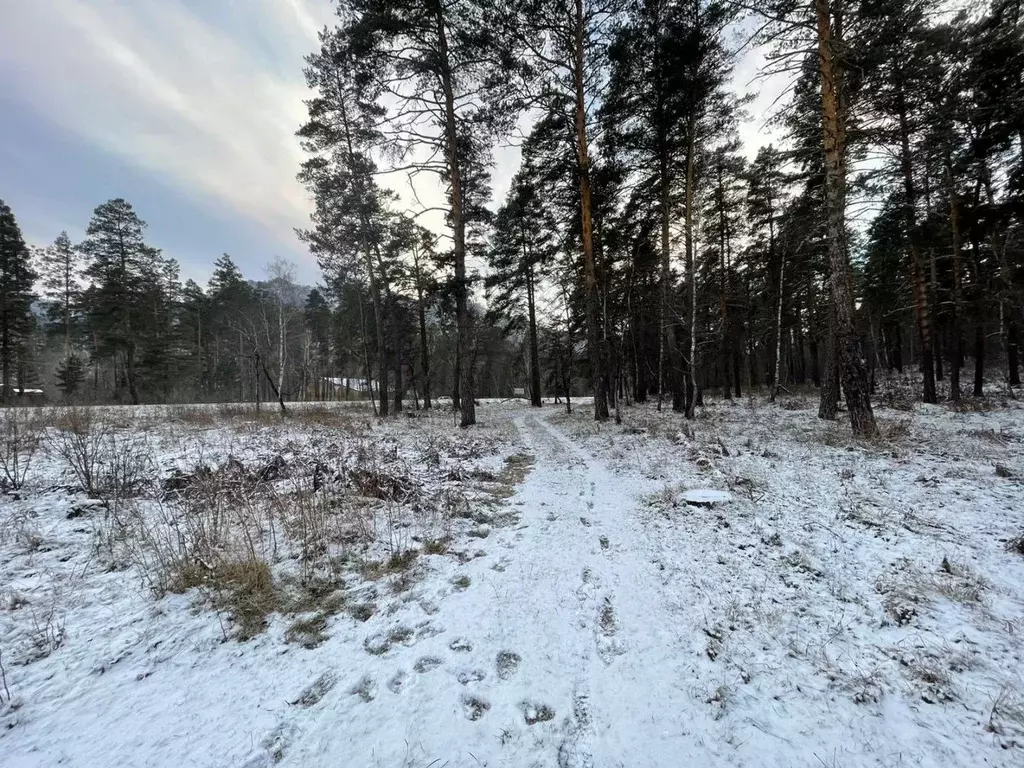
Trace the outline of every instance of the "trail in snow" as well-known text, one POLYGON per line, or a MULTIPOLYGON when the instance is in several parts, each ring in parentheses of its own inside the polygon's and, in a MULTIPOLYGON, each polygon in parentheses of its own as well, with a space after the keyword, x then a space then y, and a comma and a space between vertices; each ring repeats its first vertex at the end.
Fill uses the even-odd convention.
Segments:
POLYGON ((702 753, 693 725, 703 717, 685 704, 678 659, 683 655, 674 618, 660 597, 661 566, 634 513, 636 490, 587 455, 541 416, 521 415, 515 421, 536 463, 513 500, 520 513, 518 526, 499 544, 508 554, 471 561, 464 570, 472 580, 472 588, 445 599, 432 623, 444 630, 410 648, 396 648, 385 661, 369 660, 360 678, 373 687, 389 679, 389 689, 355 708, 351 695, 321 709, 284 757, 288 765, 329 765, 343 726, 363 732, 353 749, 371 765, 428 765, 435 759, 457 765, 557 766, 564 768, 637 765, 668 766, 702 753), (449 717, 458 701, 471 729, 449 717), (408 674, 426 661, 428 672, 408 674), (514 666, 503 668, 502 659, 514 659, 514 666))

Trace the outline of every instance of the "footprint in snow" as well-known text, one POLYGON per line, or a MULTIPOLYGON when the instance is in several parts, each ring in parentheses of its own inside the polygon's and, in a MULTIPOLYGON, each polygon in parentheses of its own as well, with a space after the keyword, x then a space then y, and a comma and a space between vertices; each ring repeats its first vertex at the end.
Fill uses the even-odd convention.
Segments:
POLYGON ((424 656, 417 660, 414 665, 414 670, 420 674, 428 672, 442 665, 443 661, 440 658, 432 656, 424 656))
POLYGON ((616 637, 618 629, 618 622, 610 597, 605 597, 601 605, 598 616, 595 638, 598 653, 604 664, 610 664, 616 656, 623 655, 627 650, 627 645, 616 637))
POLYGON ((282 760, 298 732, 297 727, 293 724, 281 722, 260 741, 260 748, 243 761, 240 768, 269 768, 282 760))
POLYGON ((465 670, 458 673, 457 678, 458 682, 463 685, 467 685, 473 682, 480 682, 486 678, 486 671, 479 669, 475 669, 471 670, 465 670))
POLYGON ((472 651, 473 646, 470 640, 464 637, 458 637, 451 641, 449 648, 454 651, 459 652, 467 652, 472 651))
POLYGON ((313 706, 317 703, 335 686, 337 679, 335 673, 331 671, 327 671, 315 680, 302 692, 298 698, 288 703, 306 708, 313 706))
POLYGON ((390 679, 387 684, 387 686, 391 692, 397 694, 401 693, 410 681, 410 675, 404 670, 398 670, 390 679))
POLYGON ((567 719, 565 736, 559 747, 557 758, 558 768, 594 768, 594 759, 591 744, 592 739, 591 718, 589 706, 589 697, 585 692, 577 691, 573 698, 573 715, 567 719))
POLYGON ((490 708, 490 703, 480 697, 471 695, 462 696, 463 712, 466 718, 472 721, 479 720, 490 708))
POLYGON ((610 548, 610 544, 609 540, 607 536, 600 536, 599 541, 602 550, 606 551, 610 548))
POLYGON ((613 636, 617 630, 617 622, 613 605, 610 598, 606 596, 603 601, 599 614, 599 618, 598 622, 601 633, 607 636, 613 636))
POLYGON ((542 722, 546 722, 554 719, 555 715, 555 711, 547 705, 529 701, 525 701, 519 706, 523 713, 526 724, 531 726, 542 722))
POLYGON ((377 682, 367 674, 359 680, 350 690, 351 694, 359 696, 363 702, 368 703, 376 697, 377 689, 377 682))
POLYGON ((520 655, 511 651, 500 651, 496 658, 496 668, 499 679, 504 680, 508 680, 517 672, 522 660, 520 655))

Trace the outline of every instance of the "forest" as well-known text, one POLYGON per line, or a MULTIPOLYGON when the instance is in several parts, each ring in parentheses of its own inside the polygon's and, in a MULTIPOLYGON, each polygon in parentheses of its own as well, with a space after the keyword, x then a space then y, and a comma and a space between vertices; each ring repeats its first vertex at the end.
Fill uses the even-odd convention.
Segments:
MULTIPOLYGON (((167 130, 175 146, 193 147, 192 120, 220 125, 195 104, 236 89, 227 58, 271 82, 238 100, 240 122, 272 118, 282 157, 239 157, 284 173, 279 202, 299 261, 230 249, 202 266, 159 246, 157 218, 180 219, 116 197, 38 244, 39 212, 16 183, 0 209, 0 763, 5 767, 465 768, 1008 767, 1024 766, 1024 407, 1020 380, 1024 287, 1024 2, 1020 0, 283 0, 196 4, 179 0, 60 2, 45 24, 66 13, 92 30, 158 27, 164 44, 193 56, 212 87, 199 88, 133 39, 59 55, 59 77, 113 57, 143 83, 150 73, 188 114, 167 130), (329 24, 301 22, 319 3, 329 24), (269 75, 291 60, 291 82, 269 75)), ((264 146, 248 122, 238 147, 264 146)), ((207 243, 199 220, 187 234, 207 243)))
POLYGON ((332 381, 364 381, 380 414, 450 400, 468 426, 478 397, 594 395, 594 418, 606 419, 626 404, 654 399, 692 418, 706 394, 729 399, 754 390, 784 395, 810 385, 820 392, 819 416, 833 419, 842 400, 859 435, 875 431, 870 401, 881 381, 906 375, 918 399, 928 403, 1019 388, 1021 323, 1024 319, 1024 47, 1021 3, 1007 0, 960 10, 937 0, 869 2, 770 0, 749 5, 731 0, 530 0, 526 2, 345 0, 307 61, 308 119, 296 131, 307 157, 298 174, 315 206, 308 226, 297 233, 321 265, 323 282, 313 290, 294 284, 294 267, 278 258, 259 279, 247 278, 225 254, 205 287, 179 280, 177 263, 146 243, 145 224, 124 199, 98 206, 80 244, 61 233, 49 247, 26 247, 11 209, 2 207, 0 338, 4 399, 33 386, 71 402, 279 401, 360 396, 332 381), (750 91, 771 78, 786 79, 785 106, 757 119, 783 137, 777 144, 748 147, 739 138, 750 91), (513 143, 523 158, 502 199, 492 200, 493 150, 513 143), (393 189, 396 176, 439 188, 438 205, 405 205, 393 189), (764 52, 765 68, 751 83, 735 83, 736 62, 752 46, 764 52), (419 223, 429 209, 443 214, 442 232, 419 223))

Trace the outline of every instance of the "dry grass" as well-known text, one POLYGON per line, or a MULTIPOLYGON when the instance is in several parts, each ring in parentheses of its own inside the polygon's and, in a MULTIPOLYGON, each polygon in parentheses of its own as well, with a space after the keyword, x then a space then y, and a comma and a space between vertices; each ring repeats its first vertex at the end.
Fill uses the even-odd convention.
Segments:
POLYGON ((984 600, 984 594, 988 586, 985 580, 979 576, 966 564, 944 556, 937 566, 931 569, 902 558, 891 565, 888 572, 877 580, 876 589, 883 597, 883 607, 887 615, 899 626, 911 625, 917 617, 920 607, 927 605, 940 597, 957 604, 969 607, 980 606, 984 600))
MULTIPOLYGON (((172 406, 139 410, 80 407, 45 408, 32 435, 75 483, 69 494, 80 489, 99 502, 89 518, 97 561, 109 570, 127 570, 155 595, 191 591, 231 619, 230 634, 244 640, 264 631, 271 613, 288 617, 285 640, 309 647, 324 640, 329 617, 345 610, 356 620, 365 621, 377 612, 361 581, 390 577, 387 591, 372 592, 376 599, 409 588, 419 576, 418 554, 448 555, 453 535, 452 519, 479 502, 481 484, 489 497, 508 498, 530 470, 532 456, 512 455, 494 476, 474 463, 502 449, 514 430, 509 424, 458 438, 430 431, 440 420, 420 419, 370 426, 367 408, 313 403, 291 405, 287 414, 235 404, 172 406), (411 460, 408 450, 426 443, 437 466, 464 465, 466 481, 445 480, 442 472, 426 477, 411 460), (259 433, 258 444, 231 434, 248 430, 259 433), (162 462, 177 467, 166 473, 155 459, 157 448, 162 462), (162 452, 187 446, 169 462, 162 452), (220 437, 227 433, 231 454, 220 437), (365 594, 351 603, 347 595, 365 594)), ((5 537, 19 536, 27 551, 46 546, 32 518, 25 515, 0 530, 5 537)), ((18 462, 18 484, 25 476, 27 417, 19 413, 16 436, 8 429, 18 462)), ((487 522, 490 516, 479 513, 467 516, 487 522)))

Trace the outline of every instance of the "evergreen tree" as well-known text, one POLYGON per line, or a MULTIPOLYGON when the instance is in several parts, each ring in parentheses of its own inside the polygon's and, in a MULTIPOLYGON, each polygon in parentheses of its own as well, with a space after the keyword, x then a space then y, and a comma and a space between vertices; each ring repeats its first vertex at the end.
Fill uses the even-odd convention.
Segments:
POLYGON ((447 221, 452 233, 453 284, 458 331, 459 401, 462 427, 475 423, 473 323, 469 303, 470 280, 466 263, 468 243, 487 193, 486 180, 487 152, 495 137, 510 128, 513 114, 508 84, 517 67, 512 46, 497 35, 505 29, 494 19, 493 4, 482 0, 429 1, 417 0, 344 0, 342 40, 371 95, 387 93, 388 99, 375 104, 384 114, 378 122, 383 145, 401 159, 401 166, 437 175, 448 192, 447 221))
POLYGON ((329 280, 344 281, 361 274, 365 276, 373 311, 380 397, 379 414, 384 417, 389 413, 385 312, 385 295, 390 288, 383 283, 380 256, 384 238, 387 195, 373 179, 377 169, 370 151, 384 139, 376 125, 383 112, 374 100, 381 89, 364 70, 365 64, 353 53, 351 39, 345 30, 326 30, 320 34, 321 50, 307 58, 306 84, 317 93, 307 104, 309 119, 298 131, 304 150, 311 156, 303 163, 298 179, 313 193, 315 208, 311 218, 313 227, 298 234, 309 246, 329 280))
POLYGON ((0 369, 0 402, 7 402, 13 395, 13 382, 17 376, 18 387, 23 389, 25 385, 26 362, 31 333, 34 326, 32 304, 35 299, 33 288, 36 277, 30 263, 30 252, 25 243, 13 212, 4 201, 0 199, 0 369))
POLYGON ((81 291, 78 281, 81 264, 80 255, 65 230, 58 236, 51 247, 42 251, 39 269, 45 297, 48 301, 47 314, 51 323, 61 328, 64 335, 64 353, 66 357, 71 353, 81 291))
POLYGON ((488 255, 491 272, 485 283, 488 289, 489 311, 496 316, 504 316, 510 320, 505 330, 521 325, 525 318, 529 355, 530 393, 532 406, 542 406, 538 320, 538 287, 544 266, 554 259, 556 244, 553 235, 554 224, 549 219, 536 187, 522 170, 514 178, 506 201, 497 213, 491 245, 488 255))
POLYGON ((244 363, 250 350, 245 349, 243 341, 246 325, 245 316, 252 299, 252 289, 229 254, 222 254, 214 264, 214 270, 206 290, 209 312, 208 332, 211 338, 208 348, 212 351, 212 361, 209 365, 212 388, 218 391, 229 391, 242 403, 246 398, 244 363))
POLYGON ((97 353, 113 362, 115 389, 127 388, 132 404, 141 402, 139 373, 140 341, 145 328, 151 329, 158 318, 148 314, 147 300, 156 281, 160 280, 161 260, 158 251, 145 243, 144 232, 146 225, 135 213, 130 204, 122 199, 113 199, 97 207, 87 230, 87 236, 80 249, 89 261, 85 274, 94 284, 88 295, 87 315, 90 328, 98 339, 97 353))
POLYGON ((71 353, 61 360, 56 373, 56 380, 57 386, 67 400, 73 399, 80 389, 85 377, 85 367, 82 359, 77 353, 71 353))

